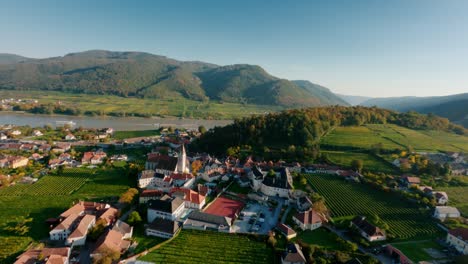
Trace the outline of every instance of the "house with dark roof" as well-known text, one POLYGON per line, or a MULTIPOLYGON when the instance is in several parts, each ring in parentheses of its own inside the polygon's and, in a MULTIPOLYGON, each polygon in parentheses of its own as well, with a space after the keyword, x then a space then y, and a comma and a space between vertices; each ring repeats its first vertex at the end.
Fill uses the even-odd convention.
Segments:
POLYGON ((145 170, 153 170, 158 173, 164 174, 165 175, 169 175, 172 173, 176 172, 177 167, 178 163, 178 158, 176 157, 161 154, 157 153, 149 153, 148 156, 147 160, 145 164, 145 170))
POLYGON ((359 232, 361 236, 362 236, 370 242, 377 241, 381 241, 386 240, 386 235, 383 230, 382 230, 378 227, 370 223, 362 216, 356 216, 351 222, 351 227, 355 227, 359 232))
POLYGON ((147 219, 148 223, 152 222, 157 218, 168 219, 174 221, 181 216, 185 209, 185 205, 184 200, 178 197, 173 198, 167 195, 165 195, 158 200, 150 200, 148 203, 147 215, 147 219))
POLYGON ((183 223, 183 228, 191 229, 204 230, 209 230, 223 232, 228 232, 228 233, 232 231, 231 227, 232 225, 232 219, 228 217, 215 215, 197 211, 193 211, 183 223))
POLYGON ((276 229, 282 233, 287 239, 291 239, 297 236, 297 234, 291 227, 287 225, 282 223, 278 223, 276 227, 276 229))
POLYGON ((403 184, 406 185, 407 188, 409 188, 413 186, 418 186, 421 182, 420 178, 418 177, 406 176, 402 178, 403 184))
POLYGON ((284 264, 304 264, 306 263, 306 259, 302 251, 300 246, 298 244, 294 243, 295 244, 289 244, 286 249, 281 258, 281 263, 284 264))
POLYGON ((298 197, 296 200, 296 205, 298 210, 301 211, 306 211, 310 209, 312 205, 312 202, 308 196, 301 196, 303 197, 298 197))
POLYGON ((311 209, 309 210, 304 212, 300 212, 293 216, 293 221, 303 230, 314 230, 322 226, 322 224, 325 220, 325 218, 318 214, 315 210, 311 209))
POLYGON ((268 196, 276 196, 285 198, 289 198, 290 192, 293 188, 292 178, 290 173, 288 169, 284 167, 274 171, 274 175, 267 174, 264 178, 260 187, 261 192, 268 196))
POLYGON ((446 239, 446 243, 451 246, 455 248, 458 252, 464 255, 468 255, 468 228, 455 228, 457 229, 452 229, 448 231, 446 239))
POLYGON ((147 236, 154 236, 164 238, 170 238, 174 236, 178 231, 180 227, 178 222, 166 219, 156 218, 155 220, 146 226, 145 232, 147 236))

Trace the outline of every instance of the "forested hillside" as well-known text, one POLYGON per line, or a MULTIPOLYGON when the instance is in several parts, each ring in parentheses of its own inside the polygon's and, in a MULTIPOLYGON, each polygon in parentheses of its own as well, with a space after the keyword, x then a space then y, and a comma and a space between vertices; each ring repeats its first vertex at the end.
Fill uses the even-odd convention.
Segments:
POLYGON ((413 112, 401 113, 378 108, 333 106, 335 107, 323 107, 292 110, 261 116, 254 116, 237 120, 233 124, 223 127, 217 127, 205 133, 193 146, 197 150, 215 153, 239 154, 244 151, 257 153, 266 157, 277 158, 283 158, 291 155, 300 160, 306 158, 316 158, 319 153, 319 141, 331 128, 338 126, 358 126, 366 124, 393 124, 416 130, 434 130, 447 131, 459 134, 466 135, 467 131, 463 127, 451 123, 446 119, 431 115, 424 115, 413 112))
POLYGON ((238 65, 222 66, 201 62, 179 61, 165 57, 141 52, 115 52, 98 50, 68 54, 64 56, 44 59, 29 59, 14 55, 7 54, 0 56, 0 89, 19 90, 40 90, 92 94, 110 94, 125 97, 152 98, 183 98, 199 101, 215 100, 217 101, 293 107, 335 105, 347 105, 348 104, 324 87, 317 88, 315 84, 309 83, 305 87, 294 82, 272 76, 259 66, 242 64, 238 65))

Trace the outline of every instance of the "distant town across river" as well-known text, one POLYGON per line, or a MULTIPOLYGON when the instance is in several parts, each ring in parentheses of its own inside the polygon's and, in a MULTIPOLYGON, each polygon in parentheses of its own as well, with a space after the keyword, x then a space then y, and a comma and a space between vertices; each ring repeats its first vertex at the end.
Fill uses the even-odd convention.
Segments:
POLYGON ((0 112, 0 125, 10 124, 22 126, 27 125, 34 127, 41 127, 46 125, 50 125, 54 127, 66 124, 72 124, 76 127, 97 128, 111 127, 117 131, 140 130, 147 130, 156 129, 160 127, 168 127, 192 129, 196 129, 201 125, 208 129, 218 126, 223 126, 233 122, 230 120, 208 120, 186 119, 181 119, 174 117, 162 118, 154 117, 150 118, 130 117, 104 117, 56 115, 45 115, 24 113, 12 112, 0 112))

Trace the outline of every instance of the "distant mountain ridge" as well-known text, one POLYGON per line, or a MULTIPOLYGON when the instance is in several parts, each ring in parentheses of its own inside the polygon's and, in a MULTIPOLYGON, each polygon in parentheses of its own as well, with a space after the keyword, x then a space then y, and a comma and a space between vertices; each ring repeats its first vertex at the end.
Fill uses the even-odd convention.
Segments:
POLYGON ((372 97, 363 96, 347 95, 339 94, 335 94, 339 97, 348 103, 354 106, 355 105, 360 105, 360 104, 365 102, 366 101, 373 99, 372 97))
POLYGON ((390 109, 402 112, 410 111, 414 111, 427 114, 430 113, 448 118, 451 121, 468 127, 468 104, 468 93, 445 96, 423 97, 403 97, 381 98, 373 98, 360 104, 364 106, 377 106, 383 108, 390 109))
POLYGON ((215 100, 266 105, 277 105, 289 108, 294 107, 334 105, 348 105, 345 101, 334 94, 328 89, 307 81, 292 81, 278 78, 269 74, 260 66, 244 64, 221 66, 204 62, 190 61, 180 61, 162 56, 141 52, 118 52, 102 50, 93 50, 68 54, 62 57, 57 57, 41 59, 31 59, 11 54, 0 56, 0 89, 23 90, 48 90, 78 93, 101 94, 112 94, 127 97, 164 98, 182 97, 200 101, 215 100))

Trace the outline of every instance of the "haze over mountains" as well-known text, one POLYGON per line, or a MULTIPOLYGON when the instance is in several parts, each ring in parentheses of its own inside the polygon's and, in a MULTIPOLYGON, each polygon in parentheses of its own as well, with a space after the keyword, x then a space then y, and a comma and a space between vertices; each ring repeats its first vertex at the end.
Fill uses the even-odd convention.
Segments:
POLYGON ((182 97, 199 101, 214 100, 289 107, 334 105, 349 105, 343 100, 324 87, 305 81, 292 81, 272 76, 259 66, 244 64, 221 66, 203 62, 179 61, 165 57, 141 52, 116 52, 100 50, 93 50, 84 52, 68 54, 62 57, 58 57, 42 59, 30 59, 15 55, 3 54, 0 58, 0 89, 31 90, 49 90, 78 93, 101 94, 113 94, 126 97, 131 96, 151 98, 165 98, 182 97))

